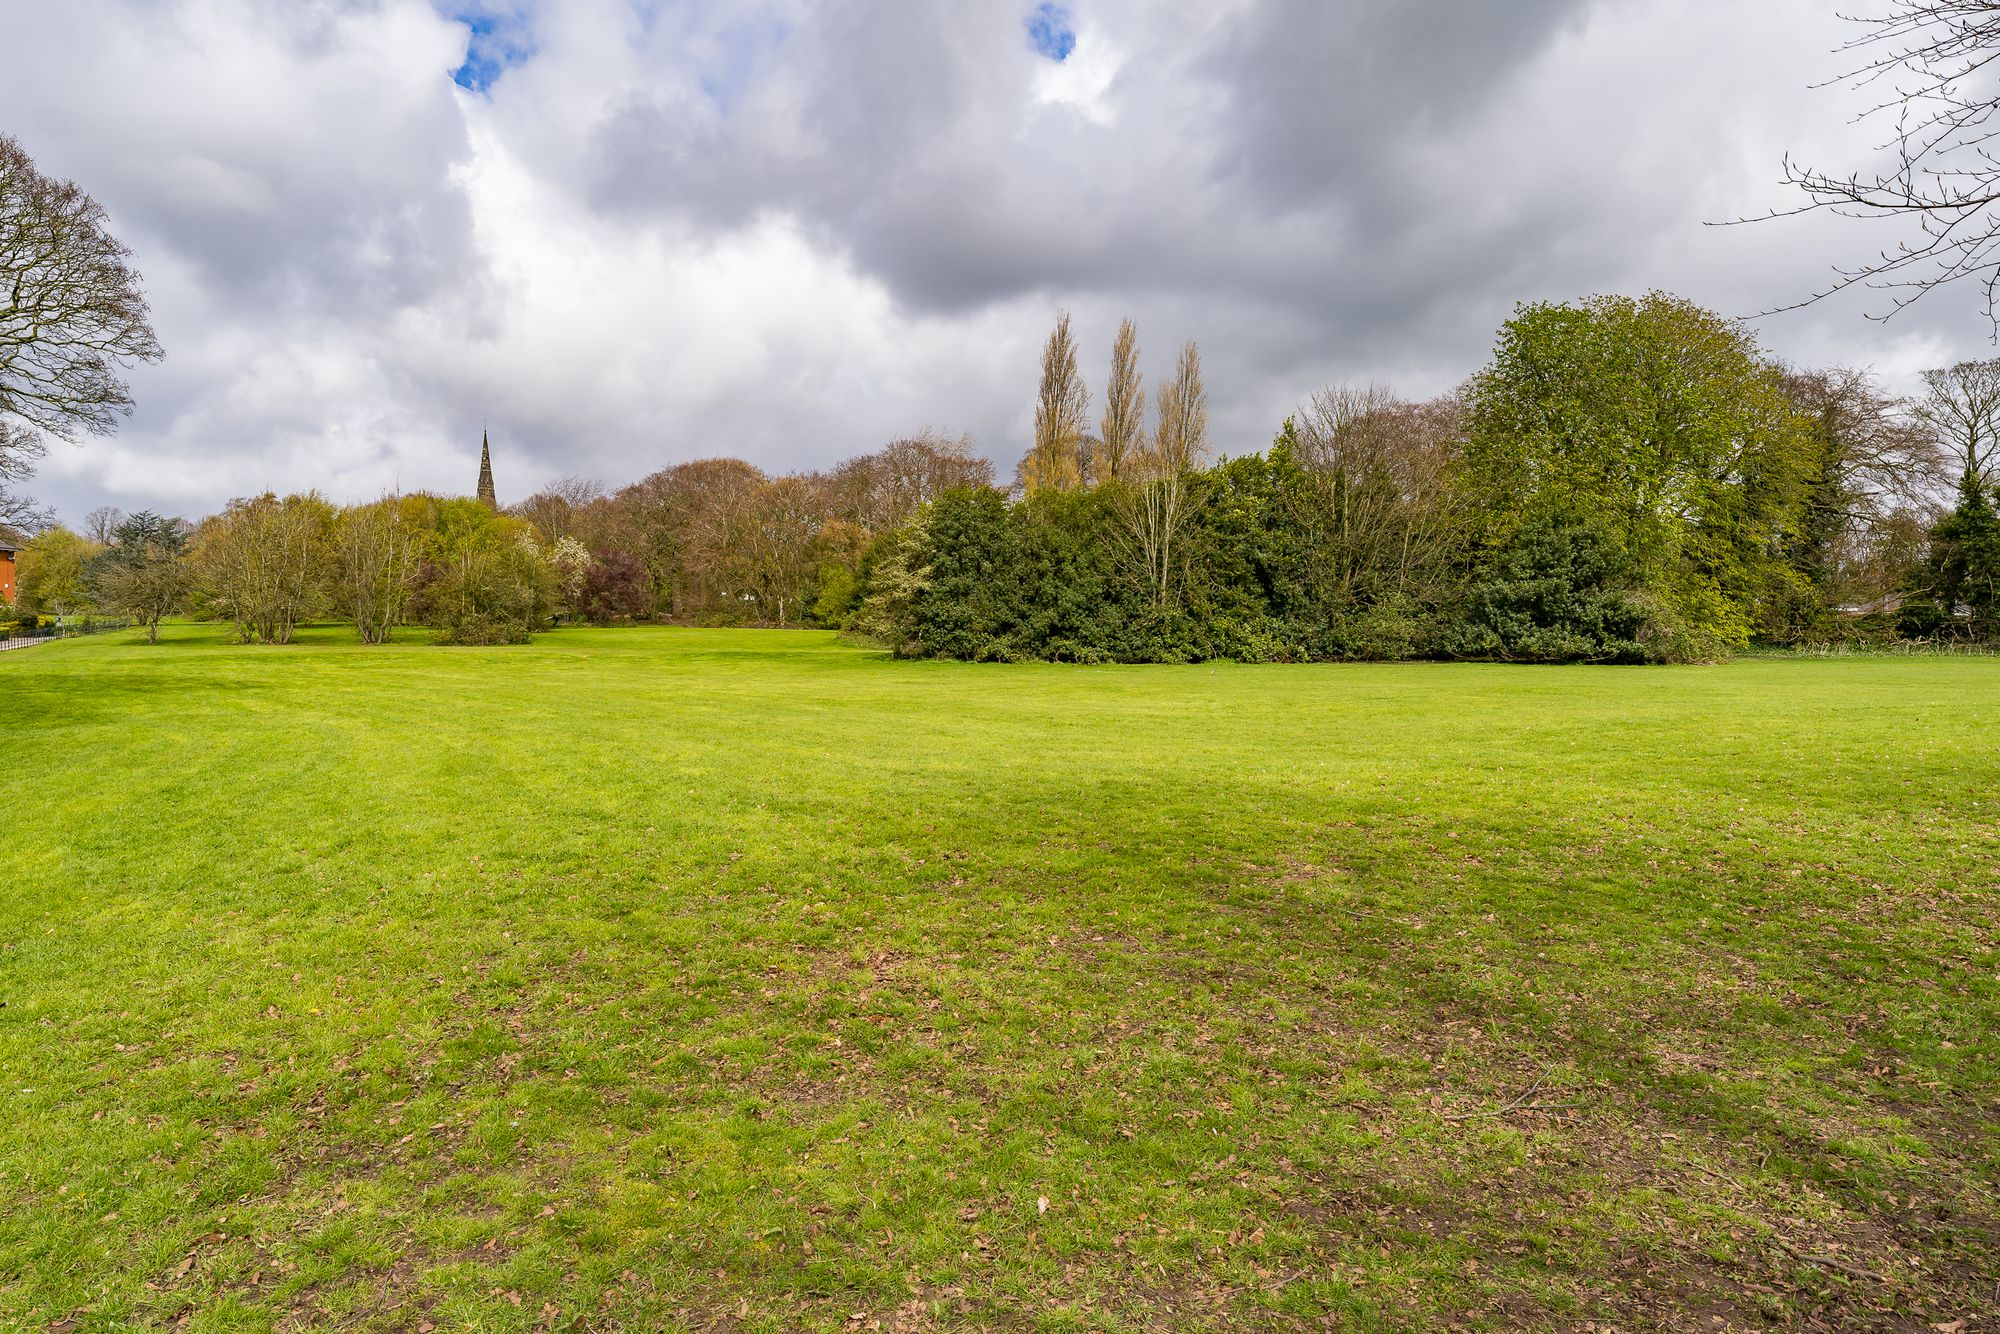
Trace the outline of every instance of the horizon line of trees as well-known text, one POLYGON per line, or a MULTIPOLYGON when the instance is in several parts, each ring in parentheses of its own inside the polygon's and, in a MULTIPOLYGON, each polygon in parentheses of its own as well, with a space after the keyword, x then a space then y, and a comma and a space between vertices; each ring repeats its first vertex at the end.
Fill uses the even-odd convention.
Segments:
POLYGON ((1133 322, 1118 328, 1101 415, 1093 423, 1069 316, 1062 313, 1043 350, 1031 445, 1004 491, 969 437, 926 431, 823 471, 774 476, 733 457, 673 464, 616 491, 568 478, 499 513, 472 499, 408 494, 343 508, 314 493, 243 498, 197 523, 99 510, 79 532, 48 527, 21 552, 19 615, 117 612, 149 628, 178 611, 230 622, 245 642, 287 643, 298 624, 338 617, 376 644, 405 626, 430 626, 440 643, 517 643, 553 621, 831 626, 870 634, 904 656, 1121 661, 1469 658, 1517 661, 1708 661, 1758 641, 1798 644, 1843 633, 1991 641, 2000 637, 2000 522, 1991 499, 2000 466, 2000 358, 1929 371, 1920 399, 1894 399, 1866 371, 1793 369, 1766 357, 1746 327, 1665 293, 1522 305, 1500 331, 1492 361, 1452 394, 1412 403, 1379 386, 1333 386, 1313 396, 1261 452, 1213 458, 1199 348, 1185 342, 1149 404, 1133 322))

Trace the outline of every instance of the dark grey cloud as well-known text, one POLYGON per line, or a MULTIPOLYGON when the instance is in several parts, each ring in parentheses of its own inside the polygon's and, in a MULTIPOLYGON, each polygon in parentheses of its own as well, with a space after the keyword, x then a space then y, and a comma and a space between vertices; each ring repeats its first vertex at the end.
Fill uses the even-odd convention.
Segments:
POLYGON ((1382 0, 1337 6, 1305 0, 1269 0, 1248 9, 1204 66, 1228 96, 1228 146, 1221 180, 1262 206, 1292 211, 1334 207, 1372 237, 1398 229, 1431 206, 1436 183, 1409 169, 1409 158, 1427 143, 1459 134, 1484 115, 1525 65, 1544 53, 1557 33, 1582 21, 1588 0, 1439 0, 1417 5, 1382 0))

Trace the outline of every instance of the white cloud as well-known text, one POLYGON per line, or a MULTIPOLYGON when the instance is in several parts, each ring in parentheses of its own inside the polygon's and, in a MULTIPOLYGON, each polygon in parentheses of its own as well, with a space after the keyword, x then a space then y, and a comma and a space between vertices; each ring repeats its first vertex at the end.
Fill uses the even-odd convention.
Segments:
POLYGON ((1116 119, 1116 109, 1109 95, 1124 61, 1123 56, 1095 24, 1085 24, 1077 31, 1075 48, 1063 62, 1047 62, 1034 76, 1034 96, 1039 103, 1069 107, 1097 125, 1109 127, 1116 119))

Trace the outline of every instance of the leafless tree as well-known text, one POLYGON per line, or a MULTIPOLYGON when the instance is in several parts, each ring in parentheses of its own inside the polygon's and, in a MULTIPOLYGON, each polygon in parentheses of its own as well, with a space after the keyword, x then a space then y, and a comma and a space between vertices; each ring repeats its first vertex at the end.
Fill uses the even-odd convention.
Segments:
POLYGON ((1079 451, 1086 434, 1089 393, 1079 371, 1076 343, 1071 333, 1069 313, 1063 311, 1043 350, 1032 445, 1019 468, 1019 484, 1025 494, 1041 489, 1076 489, 1085 482, 1085 468, 1079 451))
POLYGON ((1995 450, 2000 444, 2000 359, 1966 362, 1925 372, 1926 392, 1916 407, 1917 418, 1929 428, 1935 445, 1952 481, 1970 472, 1992 483, 2000 457, 1995 450))
POLYGON ((124 523, 126 516, 122 510, 111 506, 103 506, 92 510, 85 518, 82 527, 82 535, 103 546, 108 546, 114 541, 119 527, 124 523))
POLYGON ((646 566, 663 610, 676 620, 737 619, 744 613, 750 582, 744 560, 746 536, 757 491, 768 481, 763 471, 739 459, 714 458, 673 465, 619 491, 612 501, 618 520, 602 527, 616 533, 615 545, 639 557, 646 566))
POLYGON ((1144 437, 1145 401, 1142 378, 1139 371, 1136 326, 1129 318, 1122 322, 1114 343, 1098 457, 1099 481, 1116 481, 1126 472, 1144 437))
POLYGON ((33 510, 5 485, 25 477, 45 451, 47 435, 73 441, 79 432, 108 435, 133 405, 122 372, 134 364, 161 358, 138 275, 129 265, 130 250, 107 231, 105 209, 73 183, 44 176, 17 141, 0 134, 0 521, 33 517, 33 510))
POLYGON ((233 500, 222 514, 210 517, 196 530, 193 553, 198 582, 215 607, 233 620, 241 641, 288 644, 297 625, 323 610, 332 597, 330 547, 336 512, 317 492, 280 498, 268 493, 254 498, 233 500))
POLYGON ((353 617, 361 641, 370 644, 387 642, 404 616, 417 563, 419 524, 401 498, 386 497, 372 504, 352 506, 341 511, 333 527, 332 542, 337 554, 337 601, 353 617))
POLYGON ((1368 601, 1392 594, 1416 592, 1450 544, 1459 522, 1450 475, 1463 450, 1463 407, 1454 396, 1419 404, 1402 401, 1386 388, 1373 384, 1361 387, 1335 386, 1318 392, 1296 420, 1296 458, 1319 494, 1314 522, 1326 526, 1312 545, 1324 554, 1327 591, 1340 601, 1368 601))
POLYGON ((1188 341, 1181 350, 1173 380, 1159 387, 1157 409, 1158 425, 1137 470, 1136 484, 1121 499, 1145 583, 1157 606, 1165 607, 1175 597, 1184 556, 1180 542, 1192 511, 1192 474, 1204 464, 1207 447, 1207 400, 1196 343, 1188 341))
POLYGON ((1922 558, 1925 535, 1948 505, 1953 482, 1970 466, 1992 468, 2000 414, 2000 363, 1971 362, 1926 373, 1926 395, 1915 403, 1886 394, 1871 374, 1857 369, 1782 370, 1781 384, 1793 409, 1810 421, 1815 449, 1807 505, 1791 543, 1790 559, 1814 579, 1834 607, 1871 608, 1894 600, 1922 558))
POLYGON ((992 485, 992 464, 976 453, 971 435, 952 436, 927 428, 917 434, 893 440, 874 453, 855 457, 837 466, 823 479, 829 516, 854 525, 870 533, 881 533, 902 523, 916 510, 950 488, 992 485))
POLYGON ((33 474, 36 464, 47 454, 46 444, 39 433, 0 418, 0 534, 17 534, 25 536, 43 531, 53 523, 53 513, 16 489, 17 484, 33 474))
POLYGON ((802 614, 817 584, 816 539, 823 526, 824 508, 810 480, 793 476, 774 479, 758 489, 746 516, 741 555, 750 590, 758 603, 759 619, 786 626, 802 614))
POLYGON ((1897 508, 1927 509, 1935 504, 1951 484, 1933 424, 1919 405, 1886 393, 1873 373, 1865 369, 1834 367, 1809 369, 1782 368, 1781 383, 1792 406, 1812 422, 1821 447, 1821 484, 1836 496, 1845 518, 1860 524, 1897 508))
POLYGON ((1808 167, 1785 158, 1783 180, 1803 193, 1806 203, 1766 217, 1825 211, 1856 218, 1914 224, 1915 234, 1882 249, 1868 262, 1838 270, 1834 281, 1791 308, 1861 285, 1889 293, 1887 308, 1869 317, 1884 320, 1939 286, 1970 277, 1981 286, 1987 317, 2000 337, 2000 160, 1995 154, 1995 136, 2000 133, 2000 99, 1993 80, 1994 64, 2000 57, 2000 0, 1885 0, 1882 13, 1848 16, 1859 30, 1840 50, 1856 63, 1837 80, 1880 93, 1861 120, 1894 125, 1884 141, 1874 146, 1890 160, 1879 169, 1839 172, 1808 167))
POLYGON ((533 524, 544 544, 551 545, 566 537, 576 537, 585 511, 605 494, 602 485, 594 480, 565 475, 510 508, 511 512, 533 524))

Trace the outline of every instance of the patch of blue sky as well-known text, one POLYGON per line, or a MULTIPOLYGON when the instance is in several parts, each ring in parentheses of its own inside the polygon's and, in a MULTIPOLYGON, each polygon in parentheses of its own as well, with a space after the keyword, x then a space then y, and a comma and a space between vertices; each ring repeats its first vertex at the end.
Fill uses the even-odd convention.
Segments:
POLYGON ((465 61, 450 74, 456 85, 476 93, 486 93, 506 69, 525 63, 535 53, 530 19, 524 7, 504 3, 439 5, 445 16, 467 27, 468 39, 465 61))
POLYGON ((1060 64, 1075 50, 1076 32, 1067 7, 1052 0, 1042 0, 1026 20, 1026 29, 1031 43, 1038 54, 1060 64))

